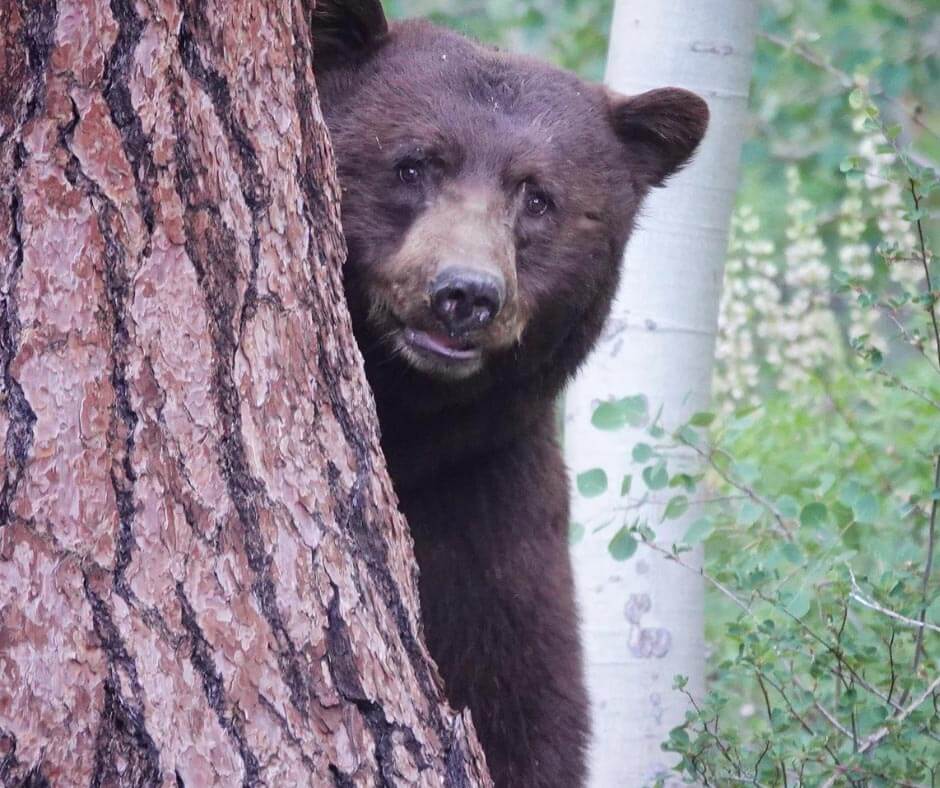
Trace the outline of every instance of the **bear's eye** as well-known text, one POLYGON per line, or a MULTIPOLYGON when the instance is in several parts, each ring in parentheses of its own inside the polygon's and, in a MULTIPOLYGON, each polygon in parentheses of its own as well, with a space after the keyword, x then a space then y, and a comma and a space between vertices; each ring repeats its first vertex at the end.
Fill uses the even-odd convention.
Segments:
POLYGON ((543 216, 547 212, 551 206, 551 201, 548 195, 534 186, 526 185, 524 198, 525 202, 525 210, 530 216, 537 217, 543 216))
POLYGON ((407 185, 415 185, 422 179, 423 169, 421 162, 413 160, 407 160, 397 165, 397 170, 398 176, 401 182, 407 185))

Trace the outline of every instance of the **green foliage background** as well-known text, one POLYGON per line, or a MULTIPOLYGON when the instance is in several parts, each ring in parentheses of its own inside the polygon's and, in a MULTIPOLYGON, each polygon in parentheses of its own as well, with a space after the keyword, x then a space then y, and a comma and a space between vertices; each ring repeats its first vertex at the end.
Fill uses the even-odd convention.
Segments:
MULTIPOLYGON (((633 448, 635 484, 610 484, 602 468, 580 469, 579 494, 642 496, 662 503, 663 518, 678 516, 697 501, 703 514, 680 545, 657 543, 654 522, 624 520, 610 544, 612 560, 629 560, 643 545, 682 562, 691 544, 707 541, 709 692, 665 745, 681 755, 679 768, 687 778, 711 785, 937 785, 940 781, 940 528, 940 333, 936 329, 940 266, 930 247, 940 223, 940 1, 929 0, 761 0, 748 135, 725 289, 714 411, 670 430, 647 414, 657 408, 637 393, 599 408, 594 421, 600 430, 647 420, 650 440, 633 448), (693 477, 675 469, 691 451, 707 470, 693 477)), ((385 0, 392 16, 425 16, 498 46, 537 55, 596 80, 602 77, 613 0, 385 0)))

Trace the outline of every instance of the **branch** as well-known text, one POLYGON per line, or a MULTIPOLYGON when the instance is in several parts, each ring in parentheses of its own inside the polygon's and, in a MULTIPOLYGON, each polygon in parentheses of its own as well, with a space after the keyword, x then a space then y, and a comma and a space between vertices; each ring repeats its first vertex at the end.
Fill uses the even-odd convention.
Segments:
POLYGON ((697 568, 684 561, 676 554, 672 551, 659 545, 654 542, 640 540, 642 544, 666 557, 666 558, 675 562, 680 566, 702 577, 726 596, 746 613, 751 614, 750 605, 744 601, 728 588, 705 572, 703 568, 697 568))
POLYGON ((912 627, 922 630, 929 630, 940 633, 940 627, 922 620, 917 620, 909 618, 890 609, 884 607, 869 598, 865 597, 855 578, 853 571, 849 567, 849 573, 854 591, 850 595, 851 598, 866 607, 912 627))
MULTIPOLYGON (((910 705, 893 715, 892 722, 895 726, 906 719, 934 694, 940 686, 940 677, 938 675, 922 694, 915 699, 910 705)), ((866 754, 877 748, 891 732, 891 728, 886 725, 879 729, 865 740, 859 749, 859 754, 866 754)), ((831 788, 842 775, 834 773, 820 788, 831 788)))
POLYGON ((773 517, 777 524, 780 534, 789 541, 793 542, 793 534, 786 524, 784 517, 773 504, 747 485, 731 477, 728 473, 718 466, 714 459, 714 451, 718 449, 706 452, 694 444, 686 440, 681 435, 677 438, 683 445, 691 449, 697 454, 727 483, 744 494, 753 501, 766 509, 773 517))
MULTIPOLYGON (((916 673, 923 653, 924 634, 926 627, 926 612, 928 605, 928 592, 934 559, 938 510, 940 506, 940 496, 936 495, 940 487, 940 453, 935 459, 934 478, 934 486, 928 531, 927 553, 922 582, 922 605, 919 617, 921 624, 916 643, 912 672, 916 673)), ((940 366, 940 323, 937 316, 936 305, 936 297, 934 293, 923 225, 919 212, 921 199, 917 191, 913 177, 910 181, 910 189, 914 205, 921 261, 923 265, 928 298, 927 307, 933 327, 938 364, 940 366)))

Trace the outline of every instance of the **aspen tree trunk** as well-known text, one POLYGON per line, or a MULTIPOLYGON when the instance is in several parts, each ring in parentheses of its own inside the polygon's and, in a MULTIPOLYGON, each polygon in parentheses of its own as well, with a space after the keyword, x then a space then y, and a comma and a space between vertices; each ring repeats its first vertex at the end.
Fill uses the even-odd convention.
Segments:
POLYGON ((83 0, 0 0, 0 430, 4 437, 0 497, 0 786, 259 786, 486 785, 485 767, 468 719, 449 711, 421 637, 411 543, 379 454, 374 412, 342 297, 338 188, 311 70, 310 3, 299 0, 83 0))
MULTIPOLYGON (((591 534, 591 526, 617 517, 623 475, 633 474, 632 498, 643 496, 640 467, 631 464, 631 449, 637 441, 653 442, 641 429, 602 433, 590 425, 593 409, 599 401, 644 393, 654 415, 661 406, 664 426, 678 426, 693 413, 708 407, 719 299, 729 220, 735 197, 740 149, 744 131, 758 5, 750 0, 722 0, 718 2, 619 0, 615 6, 606 82, 619 92, 634 93, 670 84, 694 90, 708 101, 712 116, 708 132, 693 164, 650 197, 627 251, 623 281, 600 347, 566 394, 565 440, 568 465, 575 473, 599 466, 605 468, 612 483, 607 495, 589 501, 575 498, 573 521, 587 525, 587 536, 573 549, 593 714, 593 744, 590 756, 592 787, 645 786, 669 769, 671 760, 660 748, 670 729, 682 723, 687 702, 672 686, 675 674, 688 676, 691 693, 701 695, 704 685, 703 590, 701 578, 641 546, 629 561, 617 564, 606 550, 614 529, 591 534)), ((649 503, 629 516, 647 518, 664 547, 681 540, 695 514, 694 508, 682 519, 659 524, 663 506, 649 503)), ((700 565, 701 553, 693 553, 688 560, 700 565)))

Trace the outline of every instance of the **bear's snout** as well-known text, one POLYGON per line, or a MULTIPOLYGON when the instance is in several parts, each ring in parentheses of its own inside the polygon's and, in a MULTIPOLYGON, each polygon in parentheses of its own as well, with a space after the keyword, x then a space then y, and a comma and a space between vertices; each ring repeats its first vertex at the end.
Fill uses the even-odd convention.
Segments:
POLYGON ((461 335, 487 327, 498 315, 505 301, 506 286, 504 278, 489 272, 471 268, 448 267, 437 276, 431 287, 430 297, 432 313, 451 335, 461 335))

